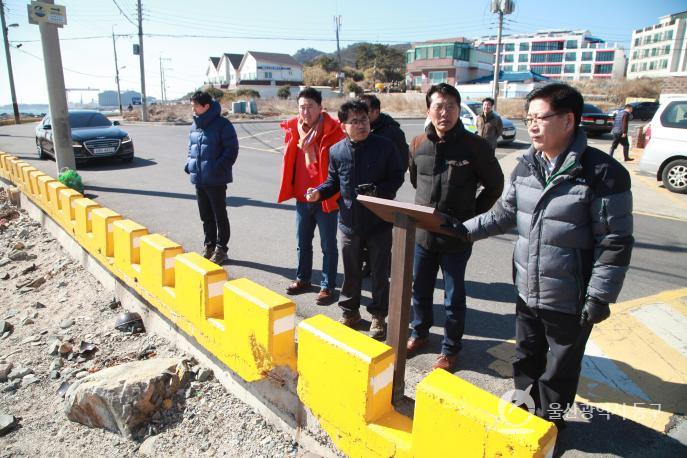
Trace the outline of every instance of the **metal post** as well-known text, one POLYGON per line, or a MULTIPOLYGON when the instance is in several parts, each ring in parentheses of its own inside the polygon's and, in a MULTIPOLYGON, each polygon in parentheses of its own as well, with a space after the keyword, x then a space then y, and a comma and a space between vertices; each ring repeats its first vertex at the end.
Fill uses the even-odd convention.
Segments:
MULTIPOLYGON (((48 93, 51 124, 56 163, 58 172, 65 167, 72 169, 76 168, 75 163, 74 152, 69 121, 67 101, 61 57, 60 46, 57 25, 40 22, 39 27, 41 37, 44 63, 48 93)), ((54 4, 54 0, 42 0, 46 3, 54 4)))
MULTIPOLYGON (((20 124, 20 116, 16 96, 15 88, 14 84, 10 50, 8 36, 8 28, 6 25, 4 11, 4 4, 2 0, 0 0, 0 20, 2 28, 8 73, 8 77, 10 85, 10 89, 12 102, 15 121, 16 124, 20 124)), ((12 25, 16 27, 16 24, 12 25)))
POLYGON ((118 100, 120 115, 121 117, 123 114, 123 110, 122 105, 120 85, 119 75, 119 71, 117 55, 114 32, 112 32, 112 36, 114 53, 114 58, 116 74, 116 80, 117 88, 118 100))
POLYGON ((342 62, 339 41, 339 32, 341 25, 341 16, 339 15, 334 17, 336 28, 337 55, 338 66, 337 71, 337 77, 339 89, 339 94, 343 94, 343 79, 341 75, 342 73, 342 62))
POLYGON ((403 398, 406 360, 407 352, 407 337, 412 289, 412 274, 416 225, 416 221, 408 215, 395 212, 394 219, 392 250, 391 283, 390 287, 387 344, 393 348, 395 356, 394 374, 392 394, 394 402, 398 402, 403 398))
POLYGON ((137 0, 138 18, 138 25, 139 47, 139 56, 141 79, 141 87, 142 119, 145 123, 148 121, 147 102, 146 98, 145 77, 144 63, 143 44, 142 14, 141 0, 137 0))
POLYGON ((494 100, 494 109, 496 109, 499 91, 499 83, 501 44, 502 35, 503 19, 504 12, 500 10, 498 12, 499 20, 496 50, 496 54, 495 56, 496 60, 494 70, 494 74, 492 96, 494 100))

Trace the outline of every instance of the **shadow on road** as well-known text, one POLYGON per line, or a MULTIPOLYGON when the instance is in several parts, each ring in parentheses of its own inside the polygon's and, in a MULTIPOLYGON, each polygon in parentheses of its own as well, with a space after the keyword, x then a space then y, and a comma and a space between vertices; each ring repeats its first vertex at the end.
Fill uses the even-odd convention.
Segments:
POLYGON ((295 205, 289 204, 284 204, 273 202, 267 202, 254 199, 249 197, 233 196, 229 196, 226 201, 230 207, 241 207, 245 206, 254 207, 258 207, 283 210, 295 211, 295 205))

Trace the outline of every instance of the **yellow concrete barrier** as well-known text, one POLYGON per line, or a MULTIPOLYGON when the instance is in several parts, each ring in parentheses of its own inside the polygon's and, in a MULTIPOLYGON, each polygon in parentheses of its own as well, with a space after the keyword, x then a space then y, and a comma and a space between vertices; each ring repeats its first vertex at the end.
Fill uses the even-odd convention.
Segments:
POLYGON ((140 255, 141 277, 141 285, 152 294, 159 298, 165 304, 173 310, 176 296, 175 279, 175 274, 176 256, 183 253, 183 247, 177 243, 159 234, 149 234, 141 237, 140 255))
POLYGON ((211 344, 216 352, 227 365, 246 381, 255 381, 265 378, 266 374, 277 366, 287 366, 296 370, 295 326, 296 308, 292 301, 248 279, 243 278, 229 281, 224 284, 224 320, 211 318, 208 322, 223 333, 208 333, 217 337, 211 344))
POLYGON ((300 322, 298 334, 298 367, 299 377, 297 390, 300 398, 318 419, 337 447, 349 456, 406 456, 410 447, 411 420, 393 411, 391 403, 394 357, 391 347, 345 326, 323 315, 318 315, 300 322))
POLYGON ((129 282, 136 282, 140 281, 140 237, 148 234, 148 229, 131 220, 125 219, 113 221, 114 239, 114 250, 115 266, 125 277, 129 282))
POLYGON ((37 202, 45 212, 52 216, 50 209, 50 199, 47 185, 51 182, 55 182, 56 180, 48 175, 44 174, 37 177, 37 183, 39 192, 37 202))
POLYGON ((39 192, 37 183, 36 178, 41 175, 44 175, 44 173, 38 169, 34 169, 29 171, 28 175, 29 181, 29 190, 30 188, 29 196, 32 200, 36 201, 39 197, 39 192))
POLYGON ((8 178, 7 173, 5 162, 5 159, 9 156, 7 153, 0 151, 0 177, 2 177, 6 179, 8 178))
POLYGON ((47 184, 48 195, 51 208, 50 213, 54 220, 59 221, 61 213, 61 209, 62 203, 59 197, 59 194, 62 189, 67 189, 67 186, 62 183, 58 181, 52 181, 47 184))
POLYGON ((76 218, 74 201, 83 197, 83 195, 76 191, 70 188, 62 189, 58 193, 61 203, 60 207, 61 211, 58 220, 64 229, 68 231, 73 236, 75 236, 75 232, 76 218))
POLYGON ((8 173, 8 179, 14 183, 16 184, 16 175, 15 164, 20 160, 13 156, 9 156, 6 158, 6 162, 8 173))
POLYGON ((23 193, 27 194, 27 184, 26 175, 28 171, 33 166, 23 161, 17 162, 17 177, 18 179, 17 186, 23 193))
MULTIPOLYGON (((93 248, 97 254, 105 258, 113 258, 114 256, 114 230, 113 223, 124 218, 121 215, 107 208, 101 207, 99 208, 94 208, 91 213, 92 217, 91 221, 93 238, 93 248)), ((109 259, 106 261, 110 263, 109 259)))
POLYGON ((224 319, 223 304, 223 287, 228 275, 224 269, 204 258, 198 253, 191 252, 176 256, 175 267, 175 279, 176 301, 175 310, 196 327, 195 333, 201 328, 206 328, 208 325, 207 318, 224 319))
POLYGON ((414 420, 412 435, 412 451, 414 456, 461 456, 544 457, 554 448, 557 432, 553 424, 535 416, 445 371, 437 369, 431 373, 417 385, 414 420))
POLYGON ((90 252, 96 252, 94 245, 94 240, 92 232, 92 211, 101 206, 96 202, 87 198, 80 198, 73 201, 75 216, 75 238, 90 252))

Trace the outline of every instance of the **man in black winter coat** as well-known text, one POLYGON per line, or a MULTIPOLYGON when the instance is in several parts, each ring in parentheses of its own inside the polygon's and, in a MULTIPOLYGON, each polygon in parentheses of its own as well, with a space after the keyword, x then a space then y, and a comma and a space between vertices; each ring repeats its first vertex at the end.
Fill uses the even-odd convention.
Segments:
POLYGON ((329 198, 339 192, 339 225, 342 257, 344 266, 344 280, 340 295, 339 305, 343 311, 342 323, 350 327, 355 326, 361 319, 359 311, 361 298, 363 245, 368 248, 372 280, 372 300, 367 309, 372 316, 370 331, 373 338, 383 340, 386 335, 386 317, 388 313, 389 289, 389 267, 392 237, 392 225, 382 220, 356 200, 357 196, 361 194, 393 199, 403 182, 403 170, 393 143, 380 136, 370 135, 370 129, 367 105, 361 101, 348 101, 340 107, 338 115, 347 138, 334 145, 330 150, 328 176, 325 182, 316 188, 309 188, 305 197, 310 203, 329 198))
MULTIPOLYGON (((416 137, 411 141, 410 180, 416 191, 415 203, 435 208, 452 218, 463 221, 490 209, 503 190, 503 173, 492 148, 486 140, 466 130, 459 119, 461 98, 459 93, 453 86, 443 83, 431 87, 426 96, 427 114, 431 121, 424 134, 416 137), (478 194, 477 190, 480 184, 484 187, 478 194)), ((462 345, 466 311, 466 298, 464 281, 466 266, 471 254, 472 244, 455 238, 418 229, 416 233, 416 244, 414 257, 412 302, 414 313, 411 336, 407 343, 408 354, 411 354, 427 344, 430 329, 433 324, 433 296, 438 270, 442 270, 444 282, 444 300, 445 314, 444 337, 441 353, 433 367, 451 371, 462 345)))
POLYGON ((365 94, 359 98, 366 103, 369 109, 369 114, 371 134, 383 136, 395 144, 404 172, 408 170, 409 154, 409 149, 404 132, 400 127, 400 124, 389 115, 381 112, 381 101, 373 94, 365 94))

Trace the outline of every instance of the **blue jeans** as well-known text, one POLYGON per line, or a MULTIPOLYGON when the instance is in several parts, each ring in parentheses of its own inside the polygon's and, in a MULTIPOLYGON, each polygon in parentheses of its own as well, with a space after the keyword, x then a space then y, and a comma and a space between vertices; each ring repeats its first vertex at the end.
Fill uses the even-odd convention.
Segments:
POLYGON ((464 332, 466 309, 466 297, 464 280, 467 263, 471 255, 471 248, 459 253, 431 253, 416 243, 414 256, 412 302, 414 317, 412 324, 412 338, 427 338, 433 322, 433 295, 439 267, 441 268, 444 280, 444 303, 446 318, 444 326, 444 337, 442 347, 442 354, 452 356, 458 353, 462 347, 462 337, 464 332))
POLYGON ((313 259, 312 242, 316 226, 319 230, 323 256, 322 269, 322 275, 320 283, 320 288, 334 289, 336 285, 337 268, 338 264, 337 229, 338 210, 333 212, 327 213, 322 210, 321 203, 307 203, 296 201, 297 256, 298 260, 297 273, 297 279, 309 283, 311 282, 313 259))

